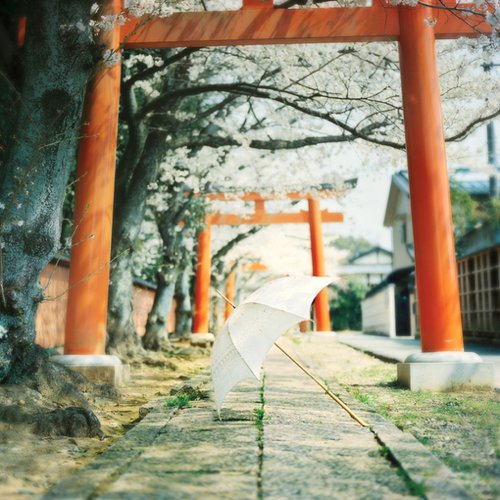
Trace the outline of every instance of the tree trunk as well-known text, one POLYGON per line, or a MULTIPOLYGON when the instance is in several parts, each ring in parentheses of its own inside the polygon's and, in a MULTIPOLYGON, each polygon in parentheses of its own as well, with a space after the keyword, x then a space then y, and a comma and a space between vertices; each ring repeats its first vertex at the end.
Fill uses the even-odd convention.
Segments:
POLYGON ((133 318, 133 282, 132 271, 129 258, 122 258, 113 262, 112 267, 109 291, 108 322, 107 324, 108 332, 113 332, 108 336, 106 349, 108 353, 112 353, 124 358, 135 356, 143 351, 140 338, 136 333, 133 318))
POLYGON ((110 283, 108 311, 108 336, 107 351, 123 355, 133 355, 143 349, 134 327, 133 316, 132 260, 131 255, 140 230, 146 207, 147 191, 147 186, 156 179, 158 166, 165 153, 165 133, 153 131, 148 134, 140 162, 137 166, 127 189, 126 186, 117 186, 115 193, 115 205, 113 225, 113 239, 112 250, 113 260, 110 271, 110 283))
POLYGON ((40 0, 30 4, 24 62, 25 79, 18 108, 15 141, 9 144, 5 162, 0 173, 0 265, 0 381, 14 380, 36 369, 33 365, 36 356, 34 319, 38 303, 43 299, 43 292, 38 281, 39 275, 56 251, 59 240, 62 206, 69 175, 74 162, 86 83, 92 69, 90 32, 89 27, 91 2, 76 0, 40 0))
POLYGON ((170 343, 168 339, 168 318, 172 303, 175 289, 175 285, 178 273, 177 269, 171 269, 165 272, 158 272, 156 278, 157 288, 155 298, 152 309, 149 313, 146 328, 146 333, 142 340, 143 346, 147 349, 157 351, 170 347, 170 343))
POLYGON ((188 339, 192 331, 192 309, 190 289, 191 271, 190 267, 186 265, 178 277, 175 289, 176 310, 175 315, 175 338, 188 339))
POLYGON ((146 329, 146 334, 143 340, 143 345, 148 349, 159 350, 168 346, 168 337, 167 324, 169 312, 171 307, 182 258, 185 233, 189 228, 185 225, 179 232, 177 225, 184 210, 176 206, 175 197, 171 202, 171 207, 168 213, 156 213, 158 230, 162 239, 163 247, 163 262, 156 276, 157 288, 153 307, 149 314, 146 329))

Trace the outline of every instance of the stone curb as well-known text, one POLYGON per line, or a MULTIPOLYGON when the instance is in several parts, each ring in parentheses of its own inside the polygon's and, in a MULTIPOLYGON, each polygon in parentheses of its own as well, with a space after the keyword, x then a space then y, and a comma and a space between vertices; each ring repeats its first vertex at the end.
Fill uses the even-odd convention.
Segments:
MULTIPOLYGON (((139 409, 139 415, 143 417, 135 426, 118 439, 103 453, 88 464, 77 470, 57 483, 40 498, 44 499, 61 499, 82 500, 98 496, 100 489, 109 484, 127 470, 131 463, 143 453, 168 426, 169 422, 178 412, 177 408, 167 409, 164 404, 167 398, 164 396, 147 403, 139 409)), ((209 370, 204 370, 191 379, 184 381, 180 385, 189 384, 197 388, 206 384, 209 376, 209 370)))
POLYGON ((368 346, 362 346, 355 342, 351 342, 350 339, 346 339, 338 336, 337 339, 338 342, 344 345, 373 356, 385 362, 394 363, 403 363, 408 355, 409 354, 405 352, 401 353, 389 352, 383 349, 378 347, 368 346))
POLYGON ((393 459, 404 471, 413 482, 423 485, 426 497, 430 500, 455 499, 470 499, 471 497, 461 484, 456 475, 412 435, 404 432, 374 412, 371 417, 371 430, 379 440, 388 450, 393 459))
MULTIPOLYGON (((366 405, 353 398, 344 388, 339 385, 335 384, 333 392, 370 425, 370 429, 382 446, 386 447, 389 454, 394 461, 406 474, 411 481, 423 486, 425 497, 430 500, 463 500, 472 498, 469 493, 465 490, 457 476, 410 433, 404 432, 366 405)), ((315 369, 321 373, 321 369, 316 365, 312 367, 310 361, 296 353, 300 360, 307 366, 315 369)), ((332 383, 328 381, 327 386, 331 387, 332 383)))

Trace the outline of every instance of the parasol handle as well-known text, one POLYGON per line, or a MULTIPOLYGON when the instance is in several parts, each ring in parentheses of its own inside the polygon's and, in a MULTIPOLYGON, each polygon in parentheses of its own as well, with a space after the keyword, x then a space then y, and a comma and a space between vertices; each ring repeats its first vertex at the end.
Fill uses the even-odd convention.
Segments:
MULTIPOLYGON (((319 387, 345 411, 359 424, 364 427, 369 427, 369 425, 354 412, 344 403, 336 396, 319 380, 297 360, 286 351, 279 345, 275 341, 274 345, 289 359, 300 369, 316 383, 319 387)), ((237 306, 230 300, 220 291, 216 288, 216 292, 229 304, 234 308, 237 306)))
POLYGON ((276 343, 273 344, 287 357, 299 368, 307 375, 332 399, 354 419, 359 424, 364 427, 369 427, 369 425, 362 419, 358 416, 344 403, 336 396, 320 381, 299 362, 279 345, 276 343))

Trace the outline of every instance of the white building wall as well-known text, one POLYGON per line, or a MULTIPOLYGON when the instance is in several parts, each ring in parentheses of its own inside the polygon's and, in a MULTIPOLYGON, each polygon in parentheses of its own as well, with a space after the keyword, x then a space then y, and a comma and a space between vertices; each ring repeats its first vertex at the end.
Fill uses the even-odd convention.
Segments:
POLYGON ((395 296, 394 298, 395 288, 391 283, 377 294, 363 300, 362 305, 362 322, 363 332, 368 333, 376 333, 392 337, 396 337, 395 320, 395 296))
POLYGON ((414 264, 407 250, 407 244, 412 244, 413 242, 410 201, 406 196, 400 195, 398 201, 395 218, 393 222, 392 230, 393 248, 393 265, 395 269, 405 268, 414 264))
POLYGON ((354 265, 392 265, 392 259, 391 255, 389 255, 383 252, 373 252, 373 253, 357 258, 351 263, 354 265))

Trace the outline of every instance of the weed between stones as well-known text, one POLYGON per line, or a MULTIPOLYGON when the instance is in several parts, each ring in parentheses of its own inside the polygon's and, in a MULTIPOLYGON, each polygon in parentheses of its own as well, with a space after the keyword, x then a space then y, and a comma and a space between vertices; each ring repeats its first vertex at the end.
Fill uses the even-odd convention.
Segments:
POLYGON ((392 454, 390 449, 386 446, 381 444, 379 439, 376 438, 380 445, 379 450, 380 455, 385 459, 389 461, 396 469, 396 473, 402 478, 406 485, 410 494, 417 497, 422 498, 426 498, 426 489, 424 484, 413 480, 407 473, 400 465, 397 461, 392 454))
POLYGON ((258 448, 258 453, 257 457, 258 459, 257 482, 257 499, 259 500, 263 499, 263 493, 262 474, 264 454, 264 428, 265 406, 265 374, 263 374, 261 387, 260 388, 260 407, 254 409, 254 414, 257 431, 257 438, 256 440, 258 448))
POLYGON ((180 409, 188 407, 191 405, 191 400, 192 400, 188 395, 182 394, 184 395, 181 395, 170 397, 164 403, 167 408, 178 408, 180 409))
POLYGON ((254 414, 258 433, 257 438, 257 443, 259 450, 263 450, 264 446, 263 433, 263 420, 265 413, 264 409, 262 408, 258 408, 254 409, 254 414))
POLYGON ((422 498, 426 498, 426 489, 424 483, 417 482, 411 479, 403 469, 399 468, 397 471, 398 475, 400 475, 405 482, 410 494, 422 498))
POLYGON ((164 405, 168 408, 178 408, 180 409, 188 407, 191 405, 191 401, 196 400, 203 399, 207 396, 206 392, 201 390, 198 388, 188 384, 185 384, 180 387, 176 387, 171 390, 171 396, 165 401, 164 405))

